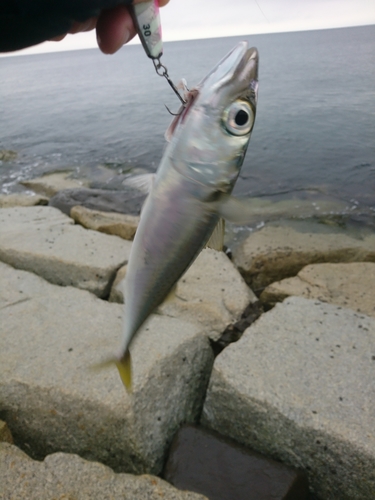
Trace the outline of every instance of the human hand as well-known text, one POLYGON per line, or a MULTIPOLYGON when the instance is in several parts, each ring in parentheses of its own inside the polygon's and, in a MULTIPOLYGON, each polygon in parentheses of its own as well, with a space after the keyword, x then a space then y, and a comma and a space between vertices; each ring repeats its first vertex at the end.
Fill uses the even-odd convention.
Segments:
MULTIPOLYGON (((97 42, 101 51, 106 54, 113 54, 136 35, 136 31, 128 8, 124 5, 119 5, 109 9, 102 10, 98 16, 91 18, 84 22, 74 22, 71 28, 67 34, 74 34, 92 30, 96 28, 97 42)), ((159 6, 161 7, 167 4, 170 0, 159 0, 159 6)), ((59 41, 65 38, 66 34, 54 38, 51 40, 59 41)), ((134 0, 132 4, 140 3, 148 0, 134 0)))

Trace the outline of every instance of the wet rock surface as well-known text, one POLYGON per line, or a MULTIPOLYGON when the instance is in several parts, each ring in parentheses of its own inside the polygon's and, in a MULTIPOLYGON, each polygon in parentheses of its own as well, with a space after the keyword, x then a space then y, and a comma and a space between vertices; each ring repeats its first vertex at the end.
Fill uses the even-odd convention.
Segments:
POLYGON ((32 194, 16 193, 11 194, 0 194, 0 208, 6 208, 18 206, 24 206, 47 205, 48 203, 48 197, 42 195, 32 194))
POLYGON ((246 198, 246 204, 247 210, 246 217, 246 221, 250 226, 271 221, 283 219, 296 219, 312 217, 321 219, 326 218, 329 220, 344 212, 347 208, 347 204, 341 200, 327 199, 325 200, 320 197, 318 203, 311 199, 291 198, 277 201, 261 197, 246 198))
POLYGON ((157 477, 149 475, 136 476, 129 474, 116 474, 108 467, 96 462, 89 462, 73 454, 57 453, 46 457, 43 462, 34 461, 16 447, 9 444, 0 443, 0 472, 1 482, 0 497, 7 500, 14 499, 43 500, 59 499, 96 500, 110 499, 115 500, 161 500, 208 500, 204 496, 190 492, 182 492, 157 477))
POLYGON ((213 361, 213 355, 207 336, 193 324, 166 317, 154 315, 140 333, 132 345, 133 373, 133 394, 126 393, 115 367, 96 371, 90 367, 110 357, 120 344, 123 313, 121 305, 103 301, 87 291, 53 285, 30 273, 0 264, 1 282, 8 285, 1 290, 0 315, 1 334, 0 341, 0 415, 8 424, 16 442, 28 450, 34 458, 42 458, 47 454, 57 451, 74 452, 87 459, 100 461, 119 471, 160 473, 168 444, 182 422, 195 422, 199 417, 213 361))
POLYGON ((288 227, 267 227, 252 234, 238 247, 233 250, 233 261, 251 288, 257 293, 273 282, 296 275, 307 264, 329 262, 333 263, 346 262, 375 262, 375 235, 371 234, 361 239, 356 239, 343 234, 332 234, 302 233, 288 227))
POLYGON ((59 209, 65 214, 69 215, 72 208, 76 206, 83 206, 89 209, 107 212, 112 212, 123 213, 133 215, 139 215, 146 196, 136 189, 128 188, 124 185, 124 189, 120 191, 99 189, 66 189, 60 191, 49 200, 49 205, 59 209))
POLYGON ((314 494, 320 499, 337 498, 344 500, 372 499, 375 493, 375 439, 373 431, 375 427, 375 391, 373 382, 375 375, 375 319, 347 309, 302 298, 292 297, 265 314, 248 329, 237 343, 230 345, 216 358, 203 411, 202 424, 211 428, 269 456, 307 471, 314 494))
POLYGON ((286 279, 271 284, 261 293, 260 300, 270 307, 290 296, 300 296, 346 307, 370 316, 375 317, 375 263, 359 262, 361 263, 325 264, 315 264, 307 266, 300 271, 296 277, 286 279))
POLYGON ((303 473, 272 460, 267 459, 233 441, 199 427, 189 426, 184 426, 176 435, 173 441, 163 475, 165 479, 176 487, 201 493, 214 500, 308 500, 308 489, 307 478, 303 473))
POLYGON ((60 191, 66 189, 81 188, 88 184, 85 180, 72 177, 72 172, 68 171, 69 172, 57 172, 44 175, 40 177, 28 180, 22 181, 21 184, 29 189, 33 190, 36 193, 51 197, 60 191))
POLYGON ((1 150, 0 151, 0 161, 5 161, 3 162, 11 161, 17 158, 18 155, 16 151, 3 149, 1 150))
POLYGON ((127 262, 131 247, 131 243, 115 236, 104 235, 96 231, 87 230, 78 225, 74 225, 74 221, 53 207, 17 207, 0 210, 0 260, 20 269, 31 271, 52 283, 65 286, 69 285, 88 290, 101 297, 108 296, 110 289, 118 268, 127 262))

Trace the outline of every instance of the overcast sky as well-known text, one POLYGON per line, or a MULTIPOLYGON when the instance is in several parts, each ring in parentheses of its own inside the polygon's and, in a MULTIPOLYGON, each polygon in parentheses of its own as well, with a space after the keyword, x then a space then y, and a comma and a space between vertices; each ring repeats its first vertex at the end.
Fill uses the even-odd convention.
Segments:
MULTIPOLYGON (((246 35, 250 34, 317 29, 375 24, 375 0, 170 0, 169 4, 161 10, 163 37, 164 41, 223 36, 246 35)), ((49 51, 78 49, 96 47, 95 32, 75 35, 69 35, 61 42, 47 42, 38 46, 17 52, 18 54, 37 53, 49 51)))

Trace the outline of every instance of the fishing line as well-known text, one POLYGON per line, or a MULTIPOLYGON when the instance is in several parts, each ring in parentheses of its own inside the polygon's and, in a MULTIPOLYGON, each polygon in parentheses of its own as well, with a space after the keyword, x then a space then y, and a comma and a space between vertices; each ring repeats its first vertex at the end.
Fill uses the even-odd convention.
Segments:
POLYGON ((259 4, 257 0, 254 0, 262 14, 267 21, 269 23, 270 23, 269 19, 267 17, 264 13, 259 4))

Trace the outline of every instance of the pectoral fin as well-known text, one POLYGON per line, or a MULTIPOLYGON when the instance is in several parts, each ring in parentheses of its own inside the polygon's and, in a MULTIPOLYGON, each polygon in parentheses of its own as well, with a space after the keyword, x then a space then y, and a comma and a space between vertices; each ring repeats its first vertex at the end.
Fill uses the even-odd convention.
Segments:
POLYGON ((139 190, 144 194, 148 194, 151 192, 154 182, 155 174, 144 174, 135 176, 127 178, 123 181, 123 185, 131 187, 139 190))
POLYGON ((215 211, 222 217, 227 220, 236 224, 245 224, 250 222, 254 220, 254 207, 250 200, 243 199, 239 199, 232 196, 227 195, 223 195, 219 201, 215 202, 215 211))

